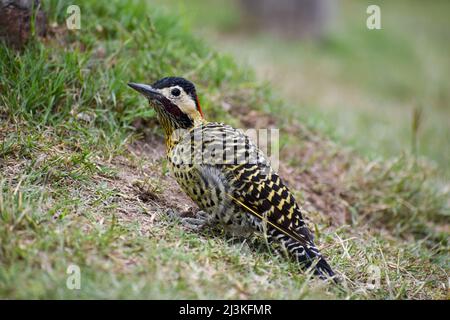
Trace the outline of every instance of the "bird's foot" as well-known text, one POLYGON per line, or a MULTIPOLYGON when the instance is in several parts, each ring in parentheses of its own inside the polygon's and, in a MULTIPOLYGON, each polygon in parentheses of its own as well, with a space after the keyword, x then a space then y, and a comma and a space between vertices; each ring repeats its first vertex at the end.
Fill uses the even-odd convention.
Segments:
POLYGON ((209 215, 205 212, 203 211, 199 211, 195 213, 194 217, 181 217, 181 222, 185 228, 186 228, 192 231, 202 231, 205 227, 209 225, 210 219, 209 215))
POLYGON ((168 210, 167 213, 170 218, 181 223, 186 229, 193 231, 200 231, 204 229, 208 225, 210 221, 210 216, 205 212, 200 210, 194 213, 190 210, 187 212, 178 213, 173 210, 168 210))

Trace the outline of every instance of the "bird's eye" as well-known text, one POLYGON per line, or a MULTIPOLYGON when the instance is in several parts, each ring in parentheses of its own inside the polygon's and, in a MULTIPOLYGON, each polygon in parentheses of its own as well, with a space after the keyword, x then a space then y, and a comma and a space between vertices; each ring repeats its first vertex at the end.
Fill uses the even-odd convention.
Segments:
POLYGON ((178 88, 174 88, 173 90, 172 88, 171 94, 174 96, 179 96, 181 92, 180 91, 178 88))

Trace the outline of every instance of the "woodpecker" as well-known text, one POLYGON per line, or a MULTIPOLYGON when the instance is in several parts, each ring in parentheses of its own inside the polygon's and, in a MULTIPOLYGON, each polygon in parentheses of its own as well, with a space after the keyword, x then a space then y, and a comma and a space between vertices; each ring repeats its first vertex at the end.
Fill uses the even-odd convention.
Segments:
POLYGON ((127 84, 146 97, 155 110, 160 124, 164 131, 169 169, 181 188, 201 209, 196 218, 191 218, 192 225, 202 226, 207 225, 221 226, 235 234, 244 235, 254 232, 263 234, 272 248, 280 254, 285 253, 291 258, 297 261, 305 268, 313 268, 315 274, 322 278, 336 278, 332 269, 314 244, 313 237, 304 220, 301 211, 292 194, 272 167, 266 156, 243 132, 222 123, 206 121, 202 112, 194 84, 182 77, 165 77, 150 85, 134 83, 127 84))

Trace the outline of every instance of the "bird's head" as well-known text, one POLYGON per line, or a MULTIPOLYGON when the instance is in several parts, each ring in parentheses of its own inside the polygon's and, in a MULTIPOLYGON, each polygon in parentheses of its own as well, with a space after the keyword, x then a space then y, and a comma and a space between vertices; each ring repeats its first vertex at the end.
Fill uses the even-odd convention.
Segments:
POLYGON ((155 109, 161 124, 167 134, 171 134, 174 130, 181 129, 188 129, 192 127, 196 124, 204 121, 203 116, 196 92, 194 84, 184 78, 178 77, 165 77, 150 85, 134 83, 127 83, 130 87, 144 95, 155 109))

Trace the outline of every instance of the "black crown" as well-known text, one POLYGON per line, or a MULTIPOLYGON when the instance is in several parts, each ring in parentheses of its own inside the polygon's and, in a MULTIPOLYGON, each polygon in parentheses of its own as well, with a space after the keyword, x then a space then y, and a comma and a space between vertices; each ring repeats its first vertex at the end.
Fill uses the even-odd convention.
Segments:
POLYGON ((157 89, 161 89, 169 87, 178 86, 180 87, 195 100, 197 99, 196 91, 195 87, 193 83, 181 77, 165 77, 155 82, 155 83, 151 86, 157 89))

